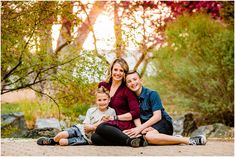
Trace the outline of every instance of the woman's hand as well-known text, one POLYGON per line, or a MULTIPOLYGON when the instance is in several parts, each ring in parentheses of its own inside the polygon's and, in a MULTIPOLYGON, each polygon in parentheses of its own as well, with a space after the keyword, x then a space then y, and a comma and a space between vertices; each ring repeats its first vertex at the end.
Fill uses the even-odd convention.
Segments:
POLYGON ((124 133, 130 137, 133 138, 131 137, 136 137, 141 133, 142 129, 140 127, 136 127, 131 129, 125 130, 122 132, 124 133))

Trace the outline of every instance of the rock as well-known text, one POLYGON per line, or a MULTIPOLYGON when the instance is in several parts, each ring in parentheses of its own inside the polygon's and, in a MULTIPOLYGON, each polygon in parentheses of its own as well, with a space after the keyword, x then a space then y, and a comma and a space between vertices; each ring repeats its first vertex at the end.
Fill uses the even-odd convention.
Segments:
POLYGON ((27 131, 26 135, 24 136, 27 138, 35 138, 44 137, 42 136, 47 137, 53 137, 60 132, 60 130, 55 128, 43 128, 39 129, 35 129, 27 131))
POLYGON ((184 117, 186 118, 184 120, 183 131, 182 135, 185 136, 189 136, 193 131, 197 129, 196 123, 193 117, 193 114, 191 113, 187 113, 187 115, 186 113, 184 117))
POLYGON ((213 125, 209 125, 205 126, 201 126, 197 129, 194 131, 193 132, 191 136, 201 135, 205 135, 207 138, 211 133, 211 131, 212 133, 214 129, 213 125))
POLYGON ((1 117, 1 136, 4 137, 13 137, 15 138, 24 136, 27 130, 27 127, 25 122, 24 115, 22 112, 15 112, 17 113, 2 114, 1 117))
POLYGON ((183 131, 184 121, 184 116, 182 116, 177 118, 173 121, 174 133, 173 135, 182 135, 183 131))
POLYGON ((6 127, 10 125, 13 127, 16 127, 20 129, 26 129, 27 127, 25 122, 24 115, 22 112, 15 112, 17 113, 2 114, 1 117, 1 129, 5 129, 3 128, 6 127))
POLYGON ((186 113, 185 115, 175 118, 175 120, 173 122, 174 131, 173 135, 176 135, 189 136, 193 131, 197 129, 197 126, 195 121, 193 117, 193 113, 186 113))
POLYGON ((215 123, 215 124, 203 126, 200 127, 192 133, 192 136, 201 135, 201 134, 206 136, 208 138, 233 138, 234 136, 234 129, 227 126, 221 123, 215 123))
POLYGON ((60 123, 56 118, 49 118, 47 119, 43 118, 39 118, 36 120, 35 129, 53 128, 60 130, 61 130, 60 123))

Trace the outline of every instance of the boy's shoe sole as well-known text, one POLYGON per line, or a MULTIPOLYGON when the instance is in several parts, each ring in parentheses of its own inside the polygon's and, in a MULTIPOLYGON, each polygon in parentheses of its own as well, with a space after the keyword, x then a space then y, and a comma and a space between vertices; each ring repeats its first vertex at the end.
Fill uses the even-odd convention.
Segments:
POLYGON ((38 145, 56 145, 52 143, 50 138, 46 137, 42 137, 38 139, 37 142, 38 145))

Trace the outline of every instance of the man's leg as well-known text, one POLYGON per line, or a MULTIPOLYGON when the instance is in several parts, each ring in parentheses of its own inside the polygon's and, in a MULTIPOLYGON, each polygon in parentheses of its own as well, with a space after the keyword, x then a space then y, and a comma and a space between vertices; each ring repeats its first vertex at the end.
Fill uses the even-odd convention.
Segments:
POLYGON ((149 144, 164 145, 183 144, 189 144, 189 138, 183 137, 179 137, 163 134, 159 133, 157 130, 153 130, 148 132, 147 133, 145 137, 149 144))

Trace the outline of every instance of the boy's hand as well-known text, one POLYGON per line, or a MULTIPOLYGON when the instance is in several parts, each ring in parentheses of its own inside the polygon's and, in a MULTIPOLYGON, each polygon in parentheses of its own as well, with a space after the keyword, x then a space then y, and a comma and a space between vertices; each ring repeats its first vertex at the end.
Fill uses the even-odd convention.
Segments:
POLYGON ((90 131, 94 131, 95 129, 96 128, 92 125, 84 125, 84 129, 85 133, 89 133, 90 131))
POLYGON ((111 120, 111 116, 110 115, 106 115, 102 117, 101 120, 103 122, 105 122, 111 120))
POLYGON ((154 128, 150 127, 146 128, 140 132, 142 133, 140 134, 145 134, 150 131, 154 130, 154 128))

